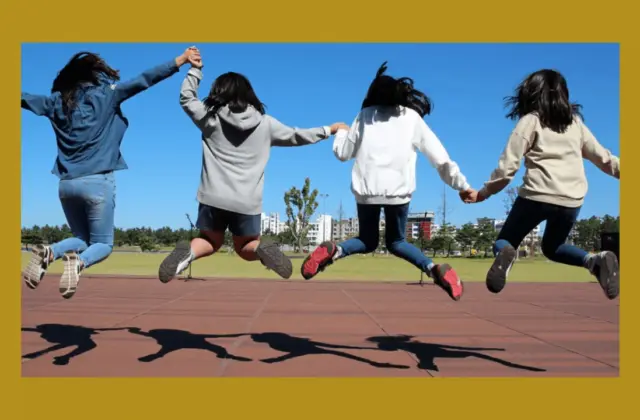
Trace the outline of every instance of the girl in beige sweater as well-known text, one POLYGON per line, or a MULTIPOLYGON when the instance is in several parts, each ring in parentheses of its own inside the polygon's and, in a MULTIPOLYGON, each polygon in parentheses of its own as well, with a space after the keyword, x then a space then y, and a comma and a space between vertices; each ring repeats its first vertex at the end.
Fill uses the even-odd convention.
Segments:
POLYGON ((510 110, 507 117, 518 121, 499 160, 498 165, 480 191, 461 192, 460 197, 467 203, 480 202, 501 191, 510 183, 520 166, 520 162, 524 157, 526 170, 518 196, 494 245, 495 260, 487 275, 487 288, 497 294, 504 288, 508 274, 516 258, 516 250, 528 233, 542 222, 547 221, 542 241, 542 250, 545 256, 555 262, 586 268, 595 276, 609 299, 613 299, 619 295, 619 264, 616 255, 609 251, 593 254, 565 242, 577 219, 588 188, 584 167, 584 159, 588 160, 610 176, 620 179, 620 160, 600 144, 584 123, 580 112, 581 106, 570 102, 566 80, 558 71, 544 69, 531 74, 517 87, 513 96, 506 99, 510 110))

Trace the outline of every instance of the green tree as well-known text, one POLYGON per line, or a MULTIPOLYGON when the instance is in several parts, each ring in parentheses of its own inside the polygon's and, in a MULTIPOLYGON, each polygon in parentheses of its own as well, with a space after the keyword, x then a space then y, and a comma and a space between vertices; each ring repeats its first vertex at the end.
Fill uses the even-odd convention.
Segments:
POLYGON ((479 233, 476 229, 472 223, 466 223, 456 232, 455 238, 462 248, 463 252, 468 249, 470 251, 472 247, 479 237, 479 233))
POLYGON ((475 246, 478 250, 484 250, 484 256, 487 257, 497 237, 497 233, 492 223, 483 223, 477 226, 477 235, 476 239, 475 246))
POLYGON ((310 228, 310 219, 315 212, 318 206, 317 198, 319 191, 316 189, 311 190, 311 185, 310 178, 306 177, 302 189, 299 189, 294 186, 284 194, 284 199, 286 207, 287 221, 287 225, 295 240, 297 247, 297 251, 302 251, 307 235, 310 228))
POLYGON ((595 251, 599 250, 600 244, 600 234, 602 230, 602 224, 600 219, 595 216, 590 217, 592 218, 580 220, 576 223, 574 228, 575 232, 574 241, 576 245, 588 251, 595 251))
POLYGON ((145 234, 141 234, 138 238, 138 242, 134 245, 136 245, 140 247, 141 251, 145 252, 152 251, 156 251, 158 248, 157 244, 152 236, 146 233, 143 233, 145 234))
POLYGON ((619 233, 619 216, 614 218, 615 217, 605 214, 601 220, 601 233, 619 233))

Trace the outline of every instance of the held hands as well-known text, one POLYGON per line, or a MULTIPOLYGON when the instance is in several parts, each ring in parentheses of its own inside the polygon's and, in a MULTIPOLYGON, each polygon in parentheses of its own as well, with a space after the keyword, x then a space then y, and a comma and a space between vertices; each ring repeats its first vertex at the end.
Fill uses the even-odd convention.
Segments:
POLYGON ((344 130, 349 131, 350 127, 344 123, 340 122, 341 123, 334 123, 334 124, 330 126, 331 131, 331 135, 335 135, 340 129, 344 130))
POLYGON ((202 62, 199 50, 194 46, 193 46, 186 49, 183 54, 182 54, 176 58, 176 66, 180 67, 189 62, 195 67, 197 66, 193 63, 199 63, 200 69, 202 66, 202 62))
POLYGON ((462 201, 467 204, 472 203, 479 203, 485 200, 486 198, 479 191, 472 189, 467 189, 469 190, 461 191, 460 190, 459 195, 462 201))

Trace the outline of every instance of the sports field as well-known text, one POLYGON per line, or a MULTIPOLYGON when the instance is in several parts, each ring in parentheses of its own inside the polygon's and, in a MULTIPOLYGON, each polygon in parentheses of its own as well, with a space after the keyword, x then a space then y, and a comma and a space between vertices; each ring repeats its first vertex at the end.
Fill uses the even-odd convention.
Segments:
MULTIPOLYGON (((410 264, 393 256, 377 255, 363 255, 341 260, 316 277, 318 279, 369 281, 413 281, 420 279, 420 272, 410 264)), ((586 270, 554 263, 542 258, 537 259, 520 259, 509 274, 509 282, 587 282, 596 280, 586 270)), ((247 278, 279 278, 276 274, 268 271, 257 262, 247 262, 234 255, 221 253, 196 261, 193 265, 191 274, 195 277, 247 278)), ((167 253, 142 253, 114 252, 107 260, 87 270, 86 274, 136 275, 155 276, 162 259, 166 257, 167 253)), ((447 263, 454 267, 464 281, 484 281, 488 269, 493 259, 443 258, 435 258, 436 263, 447 263)), ((301 280, 300 269, 303 259, 301 255, 292 257, 294 272, 292 278, 301 280)), ((51 266, 50 273, 60 273, 62 269, 62 261, 57 261, 51 266)), ((31 253, 22 252, 22 267, 26 266, 31 253)))

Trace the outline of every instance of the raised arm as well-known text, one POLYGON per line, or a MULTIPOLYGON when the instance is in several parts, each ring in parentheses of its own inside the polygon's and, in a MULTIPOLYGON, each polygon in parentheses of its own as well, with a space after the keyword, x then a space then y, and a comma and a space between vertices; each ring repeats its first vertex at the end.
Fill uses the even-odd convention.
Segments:
POLYGON ((180 105, 185 112, 198 127, 202 128, 206 122, 207 110, 203 102, 198 99, 197 92, 200 82, 203 78, 201 69, 194 67, 192 67, 187 74, 182 84, 180 94, 180 105))
POLYGON ((605 173, 618 179, 620 179, 620 159, 614 155, 607 149, 602 146, 588 128, 581 122, 583 136, 582 151, 582 156, 591 162, 605 173))
POLYGON ((144 91, 158 83, 168 78, 179 71, 179 68, 188 62, 188 57, 195 53, 193 49, 189 48, 183 54, 168 62, 161 64, 146 71, 134 78, 128 81, 122 83, 114 84, 111 87, 114 93, 113 99, 117 105, 128 99, 144 91))
POLYGON ((520 167, 522 158, 530 147, 535 133, 535 127, 536 121, 534 116, 524 116, 518 123, 512 132, 504 149, 499 159, 497 167, 491 174, 489 179, 478 193, 484 199, 485 199, 500 192, 510 183, 520 167))
POLYGON ((39 95, 35 95, 23 92, 22 91, 21 98, 21 107, 32 112, 38 116, 50 116, 53 104, 52 98, 48 96, 39 95))
POLYGON ((333 145, 333 152, 337 159, 344 162, 354 158, 362 135, 362 124, 360 116, 359 114, 355 119, 350 128, 346 127, 343 129, 339 129, 336 134, 333 145))
POLYGON ((425 155, 431 164, 437 171, 442 181, 455 190, 460 191, 465 191, 471 188, 465 177, 461 172, 456 162, 451 159, 441 142, 422 118, 418 116, 417 127, 418 134, 415 148, 425 155))
POLYGON ((308 129, 293 128, 285 125, 273 117, 268 116, 270 124, 271 145, 274 146, 287 147, 300 146, 314 144, 328 138, 332 133, 331 127, 328 126, 308 129))

